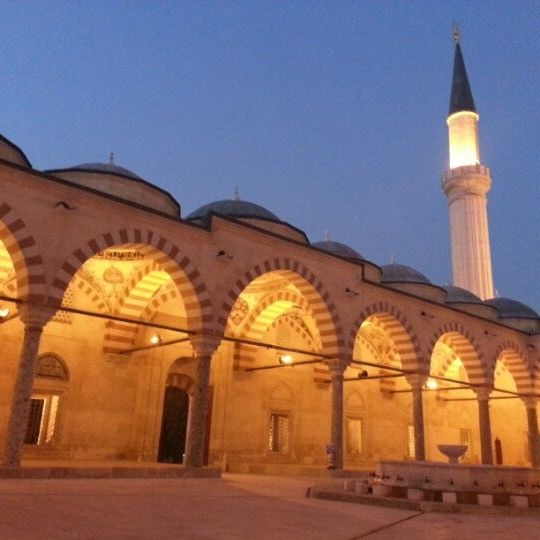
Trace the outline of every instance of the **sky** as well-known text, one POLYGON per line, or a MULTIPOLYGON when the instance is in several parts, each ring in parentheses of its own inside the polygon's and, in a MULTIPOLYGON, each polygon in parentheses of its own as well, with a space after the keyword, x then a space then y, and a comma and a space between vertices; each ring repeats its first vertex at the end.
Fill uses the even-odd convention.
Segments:
POLYGON ((349 245, 376 264, 401 263, 417 269, 438 285, 452 283, 448 210, 440 179, 448 164, 447 119, 454 50, 451 27, 456 20, 461 28, 461 45, 480 121, 481 162, 491 168, 493 185, 489 197, 489 216, 495 287, 499 295, 520 300, 540 312, 539 266, 540 140, 540 3, 536 1, 339 1, 120 1, 2 1, 0 24, 0 133, 23 149, 35 169, 44 170, 105 161, 113 150, 116 162, 171 193, 182 206, 182 216, 211 201, 232 198, 237 185, 241 199, 259 204, 305 232, 313 243, 328 236, 349 245))

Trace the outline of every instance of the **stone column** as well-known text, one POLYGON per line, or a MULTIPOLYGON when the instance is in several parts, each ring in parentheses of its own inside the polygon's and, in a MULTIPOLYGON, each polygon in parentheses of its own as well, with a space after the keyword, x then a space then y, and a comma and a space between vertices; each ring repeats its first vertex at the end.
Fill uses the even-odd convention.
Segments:
POLYGON ((31 306, 23 304, 18 307, 21 320, 24 324, 24 333, 22 346, 12 397, 7 427, 4 451, 2 458, 2 466, 13 468, 20 467, 23 446, 28 422, 29 408, 33 387, 41 335, 44 327, 55 313, 54 309, 37 306, 31 306))
POLYGON ((412 401, 413 423, 414 434, 415 454, 415 461, 426 461, 425 448, 424 414, 423 401, 423 389, 425 381, 425 377, 420 375, 407 376, 407 380, 412 388, 412 401))
POLYGON ((493 463, 493 454, 489 404, 489 396, 492 390, 493 389, 485 387, 474 389, 477 395, 479 416, 479 426, 481 449, 481 464, 492 465, 493 463))
POLYGON ((537 410, 537 401, 533 398, 523 398, 526 407, 528 426, 528 444, 531 463, 531 467, 537 468, 540 467, 540 447, 537 410))
POLYGON ((189 467, 194 467, 201 468, 204 464, 204 452, 206 440, 206 436, 208 412, 208 399, 209 395, 208 391, 212 356, 219 345, 220 338, 200 336, 194 336, 191 340, 197 363, 193 392, 189 412, 189 428, 187 437, 185 465, 189 467))
POLYGON ((330 440, 332 452, 331 467, 335 469, 343 469, 343 420, 344 416, 343 393, 343 380, 344 368, 340 362, 337 361, 330 364, 329 368, 331 377, 332 406, 331 423, 331 429, 330 440))

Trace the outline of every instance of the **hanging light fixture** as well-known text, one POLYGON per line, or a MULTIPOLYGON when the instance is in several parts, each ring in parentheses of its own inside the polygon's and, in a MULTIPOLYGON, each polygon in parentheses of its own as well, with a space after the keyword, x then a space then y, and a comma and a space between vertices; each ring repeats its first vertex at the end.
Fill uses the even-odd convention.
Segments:
POLYGON ((294 360, 292 356, 287 354, 288 355, 280 355, 279 358, 279 363, 283 365, 289 365, 293 364, 294 360))
POLYGON ((9 307, 1 305, 0 306, 0 318, 5 318, 9 315, 10 311, 9 307))

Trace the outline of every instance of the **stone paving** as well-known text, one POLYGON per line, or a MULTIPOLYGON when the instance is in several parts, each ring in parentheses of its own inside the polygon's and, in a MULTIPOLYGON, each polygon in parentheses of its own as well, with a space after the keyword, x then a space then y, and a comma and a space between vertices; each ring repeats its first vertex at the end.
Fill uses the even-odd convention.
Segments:
MULTIPOLYGON (((526 540, 540 538, 540 519, 527 517, 436 514, 305 498, 306 490, 315 483, 314 479, 225 474, 222 479, 138 479, 0 480, 0 536, 1 540, 50 539, 220 539, 253 539, 257 540, 304 539, 310 540, 399 539, 514 539, 526 540)), ((343 480, 335 480, 337 486, 343 480)))

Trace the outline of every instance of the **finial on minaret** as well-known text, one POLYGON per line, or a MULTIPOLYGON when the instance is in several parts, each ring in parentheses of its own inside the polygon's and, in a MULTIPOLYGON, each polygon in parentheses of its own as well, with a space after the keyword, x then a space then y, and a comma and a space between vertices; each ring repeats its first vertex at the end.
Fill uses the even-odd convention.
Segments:
POLYGON ((454 22, 453 29, 453 38, 456 44, 460 42, 461 35, 460 30, 458 24, 454 22))
POLYGON ((238 186, 235 186, 234 194, 233 196, 233 200, 237 201, 240 200, 239 194, 239 190, 238 186))
POLYGON ((109 163, 110 165, 114 165, 114 152, 110 152, 109 159, 109 163))
POLYGON ((390 255, 390 264, 395 265, 396 263, 396 258, 394 254, 392 252, 390 255))
POLYGON ((325 242, 329 242, 330 240, 330 235, 328 230, 325 230, 324 236, 324 240, 325 242))

